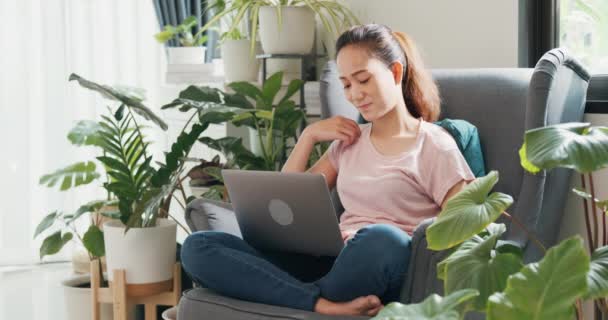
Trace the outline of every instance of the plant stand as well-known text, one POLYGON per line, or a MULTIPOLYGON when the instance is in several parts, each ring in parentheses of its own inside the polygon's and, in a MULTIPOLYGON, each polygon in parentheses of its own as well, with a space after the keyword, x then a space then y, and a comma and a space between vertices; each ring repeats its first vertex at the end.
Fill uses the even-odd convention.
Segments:
POLYGON ((126 284, 126 273, 124 269, 112 270, 114 282, 110 282, 108 287, 101 287, 101 278, 99 266, 99 260, 95 259, 91 263, 92 319, 95 320, 100 320, 100 303, 109 303, 113 304, 113 312, 114 320, 127 320, 127 306, 130 304, 145 304, 145 320, 157 320, 157 305, 176 306, 179 302, 181 295, 181 267, 180 263, 175 263, 173 271, 173 279, 164 282, 148 284, 126 284))

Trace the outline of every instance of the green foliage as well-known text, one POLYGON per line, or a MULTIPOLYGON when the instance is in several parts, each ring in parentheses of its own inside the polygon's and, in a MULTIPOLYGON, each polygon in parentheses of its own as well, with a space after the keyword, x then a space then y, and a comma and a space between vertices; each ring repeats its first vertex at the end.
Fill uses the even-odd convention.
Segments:
POLYGON ((135 120, 132 114, 128 113, 126 117, 119 121, 106 116, 102 116, 103 121, 98 122, 101 128, 99 132, 100 143, 105 155, 96 158, 105 165, 107 174, 110 176, 110 180, 104 184, 104 187, 118 198, 121 215, 120 220, 126 224, 131 216, 133 203, 139 199, 148 187, 150 177, 156 173, 151 164, 152 156, 146 156, 146 149, 148 145, 140 131, 135 125, 135 120))
MULTIPOLYGON (((248 37, 251 41, 250 51, 253 56, 257 39, 259 15, 260 7, 269 6, 276 8, 277 13, 279 29, 282 25, 282 15, 281 11, 283 6, 304 6, 310 8, 316 15, 323 25, 326 31, 337 37, 337 36, 343 29, 360 23, 359 19, 352 13, 348 7, 337 1, 325 0, 283 0, 279 1, 269 0, 234 0, 229 2, 225 0, 215 0, 208 2, 208 10, 214 10, 215 14, 201 29, 199 33, 212 28, 227 18, 229 19, 227 34, 234 34, 235 30, 239 31, 244 21, 249 26, 248 30, 252 30, 248 37)), ((222 39, 228 36, 222 35, 222 39)))
POLYGON ((480 292, 473 302, 474 310, 484 311, 486 307, 486 301, 491 294, 505 290, 508 276, 517 272, 523 267, 522 256, 511 252, 500 252, 494 249, 498 239, 505 231, 506 227, 502 224, 488 228, 484 235, 477 235, 461 244, 457 250, 445 260, 438 265, 438 277, 444 281, 445 293, 449 294, 463 289, 472 288, 480 292))
POLYGON ((467 289, 454 292, 446 297, 443 297, 433 294, 426 298, 422 303, 406 305, 396 302, 391 303, 384 307, 372 320, 405 320, 409 319, 424 320, 460 320, 462 311, 466 309, 466 305, 479 294, 476 290, 467 289))
MULTIPOLYGON (((232 168, 273 171, 280 169, 287 158, 288 150, 287 144, 290 139, 296 139, 297 129, 305 118, 304 113, 290 98, 302 88, 303 84, 302 80, 294 80, 289 83, 286 94, 279 98, 278 94, 283 78, 283 73, 279 72, 270 76, 260 89, 249 82, 235 82, 228 85, 235 93, 227 93, 215 88, 190 86, 179 94, 179 98, 164 106, 163 109, 179 107, 180 111, 188 111, 194 108, 205 114, 212 113, 217 118, 215 123, 230 122, 237 126, 246 126, 256 130, 262 154, 254 154, 243 146, 241 139, 230 137, 215 139, 203 137, 198 140, 211 148, 220 152, 228 159, 227 167, 232 168)), ((214 191, 208 194, 218 195, 214 191)))
POLYGON ((440 213, 437 219, 426 231, 429 248, 433 250, 441 250, 450 248, 459 244, 485 229, 489 224, 493 222, 512 204, 513 200, 511 196, 497 192, 487 195, 498 181, 498 172, 492 171, 484 177, 480 178, 469 184, 459 193, 448 200, 444 208, 440 213))
POLYGON ((168 126, 165 122, 147 107, 143 103, 144 98, 139 90, 132 88, 113 86, 115 87, 100 84, 87 80, 75 74, 71 74, 69 78, 70 81, 76 80, 82 87, 98 92, 105 98, 120 102, 121 106, 125 106, 145 119, 153 122, 159 126, 162 130, 167 130, 168 126))
POLYGON ((197 17, 193 16, 189 16, 180 24, 175 26, 171 25, 165 25, 164 30, 156 34, 155 35, 156 40, 161 43, 164 43, 174 38, 178 38, 181 45, 185 47, 200 46, 204 44, 207 40, 208 36, 198 33, 194 36, 192 32, 192 28, 196 27, 198 23, 197 17))
POLYGON ((570 168, 582 173, 586 173, 598 170, 608 165, 608 127, 597 127, 591 126, 587 123, 564 123, 530 130, 526 132, 523 144, 519 152, 522 166, 529 172, 536 173, 543 169, 551 169, 557 167, 570 168))
POLYGON ((58 231, 44 239, 39 251, 40 259, 47 255, 57 254, 63 247, 67 243, 73 238, 73 234, 71 232, 67 232, 63 234, 61 231, 58 231))
POLYGON ((48 187, 51 188, 60 182, 59 190, 64 191, 77 186, 88 184, 99 178, 99 174, 96 171, 96 166, 94 162, 79 162, 58 170, 52 173, 44 175, 40 178, 39 183, 48 187))
POLYGON ((585 294, 585 298, 602 298, 608 296, 608 246, 603 246, 595 250, 591 256, 590 269, 587 276, 588 292, 585 294))
POLYGON ((551 320, 572 319, 574 315, 574 302, 587 291, 586 275, 589 269, 589 257, 586 255, 581 237, 575 237, 566 240, 548 251, 546 255, 540 262, 527 265, 519 272, 508 278, 506 291, 500 293, 496 293, 490 296, 487 310, 488 320, 513 319, 546 319, 551 320))
POLYGON ((83 244, 88 251, 95 257, 101 257, 105 255, 105 248, 103 232, 95 225, 90 225, 88 230, 86 232, 83 237, 83 244))

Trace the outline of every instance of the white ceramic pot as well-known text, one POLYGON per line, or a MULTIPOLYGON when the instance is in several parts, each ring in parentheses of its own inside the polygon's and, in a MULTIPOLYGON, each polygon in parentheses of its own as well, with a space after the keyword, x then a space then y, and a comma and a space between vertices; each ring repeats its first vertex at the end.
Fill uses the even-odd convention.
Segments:
POLYGON ((124 226, 120 221, 112 221, 104 223, 104 236, 108 277, 113 282, 113 270, 122 269, 126 270, 126 284, 149 284, 167 281, 173 279, 173 270, 176 259, 176 224, 174 220, 158 219, 156 227, 146 228, 130 228, 126 234, 124 226))
MULTIPOLYGON (((81 276, 74 276, 62 281, 62 285, 64 293, 64 297, 66 312, 66 320, 73 320, 92 319, 92 301, 90 285, 90 275, 83 275, 81 276)), ((102 320, 113 320, 113 313, 112 304, 100 304, 100 315, 102 320)))
POLYGON ((285 6, 281 7, 282 21, 282 25, 279 29, 276 6, 265 6, 260 8, 259 15, 260 38, 263 51, 270 54, 309 54, 313 48, 314 42, 315 25, 316 25, 314 13, 310 8, 299 6, 285 6))
MULTIPOLYGON (((250 48, 251 42, 247 39, 243 39, 239 40, 226 40, 221 46, 223 63, 224 65, 224 76, 227 82, 246 81, 257 82, 258 78, 260 62, 255 56, 250 54, 250 48)), ((254 54, 260 53, 261 49, 258 43, 254 54)))
POLYGON ((205 55, 206 47, 200 46, 193 47, 168 47, 168 64, 201 64, 205 63, 205 55))

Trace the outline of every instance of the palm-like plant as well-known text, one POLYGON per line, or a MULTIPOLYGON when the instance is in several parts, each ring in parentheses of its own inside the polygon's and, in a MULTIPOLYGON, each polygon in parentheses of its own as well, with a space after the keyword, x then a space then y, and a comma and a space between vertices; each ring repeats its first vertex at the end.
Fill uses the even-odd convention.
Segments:
POLYGON ((281 11, 283 6, 305 6, 310 8, 319 18, 327 31, 337 36, 343 26, 348 25, 358 24, 359 20, 346 6, 335 0, 235 0, 228 2, 224 0, 216 0, 209 3, 208 9, 216 10, 216 15, 204 25, 198 33, 201 33, 217 24, 222 18, 227 17, 231 19, 227 32, 229 34, 239 29, 243 21, 246 21, 249 26, 251 43, 250 51, 252 55, 255 51, 255 44, 257 37, 257 31, 259 19, 258 16, 261 7, 270 6, 276 8, 279 26, 283 25, 281 11))
MULTIPOLYGON (((589 252, 586 253, 580 236, 567 239, 546 251, 545 257, 539 262, 523 265, 523 249, 512 243, 498 240, 506 227, 492 223, 501 215, 513 220, 515 226, 524 227, 519 222, 504 211, 512 204, 512 197, 498 192, 487 195, 498 180, 498 172, 492 171, 487 175, 466 186, 461 192, 450 199, 436 220, 427 230, 427 240, 432 250, 453 250, 450 256, 438 265, 438 277, 444 281, 444 291, 449 297, 467 289, 477 290, 478 295, 469 299, 456 314, 444 319, 460 319, 470 309, 486 313, 488 319, 571 319, 575 312, 579 320, 583 318, 581 299, 593 299, 602 313, 607 314, 608 278, 608 252, 607 239, 598 240, 597 220, 595 220, 595 232, 590 231, 591 225, 589 215, 599 209, 604 220, 602 227, 606 230, 605 218, 608 202, 596 199, 594 190, 573 190, 576 194, 591 202, 592 210, 585 210, 588 230, 589 252)), ((608 166, 608 127, 593 127, 585 123, 567 123, 527 131, 520 151, 521 165, 528 171, 533 173, 557 167, 572 168, 583 175, 608 166)), ((386 319, 390 316, 402 316, 403 305, 396 303, 387 306, 385 312, 378 315, 377 319, 386 319)), ((528 232, 531 239, 544 250, 544 245, 528 232)), ((419 319, 436 319, 429 315, 419 319)))

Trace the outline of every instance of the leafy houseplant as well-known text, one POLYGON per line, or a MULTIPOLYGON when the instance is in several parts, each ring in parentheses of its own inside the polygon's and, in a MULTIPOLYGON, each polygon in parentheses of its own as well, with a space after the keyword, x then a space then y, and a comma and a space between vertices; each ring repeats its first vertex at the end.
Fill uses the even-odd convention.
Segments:
MULTIPOLYGON (((244 146, 241 138, 229 137, 218 139, 203 137, 198 140, 211 148, 220 152, 224 155, 227 160, 223 167, 250 170, 279 171, 285 162, 294 142, 297 138, 297 131, 300 125, 305 118, 304 112, 290 99, 304 85, 300 79, 291 81, 284 96, 278 99, 277 95, 281 86, 283 74, 279 72, 270 76, 261 89, 248 82, 235 82, 228 85, 235 93, 231 94, 215 88, 190 86, 179 94, 179 98, 169 104, 162 107, 163 109, 179 107, 181 111, 187 112, 193 108, 210 112, 216 112, 224 117, 224 122, 229 122, 237 126, 246 126, 256 131, 255 137, 260 148, 259 154, 255 154, 244 146)), ((223 185, 213 187, 205 196, 217 199, 225 191, 223 185)), ((218 168, 206 168, 207 173, 215 177, 223 184, 223 180, 218 168)), ((319 149, 315 149, 317 155, 313 159, 318 158, 319 149)))
POLYGON ((161 43, 165 43, 172 39, 177 38, 181 47, 168 47, 168 54, 169 62, 175 64, 199 64, 205 62, 205 53, 206 49, 203 45, 208 39, 208 35, 203 35, 202 31, 195 34, 192 33, 192 29, 198 25, 198 19, 194 16, 190 16, 177 26, 166 25, 163 30, 156 34, 155 35, 156 40, 161 43))
POLYGON ((165 26, 164 30, 160 32, 155 35, 156 40, 161 43, 165 43, 171 39, 176 38, 178 39, 180 44, 185 47, 201 46, 207 41, 208 37, 200 32, 193 34, 192 29, 198 24, 198 20, 195 16, 191 16, 186 18, 182 23, 176 26, 168 25, 165 26))
MULTIPOLYGON (((576 312, 577 319, 583 319, 581 299, 592 299, 599 310, 606 316, 608 289, 608 246, 603 242, 594 242, 589 231, 590 248, 586 254, 580 235, 570 238, 549 249, 541 261, 524 265, 522 247, 498 239, 506 229, 504 225, 492 223, 503 214, 523 228, 519 222, 503 211, 513 203, 510 196, 497 192, 487 195, 498 180, 498 172, 492 171, 485 177, 479 178, 449 200, 437 219, 426 231, 429 248, 435 250, 453 250, 451 254, 437 266, 439 278, 444 281, 445 301, 459 300, 458 308, 437 303, 441 298, 431 296, 421 304, 405 306, 398 303, 391 303, 375 317, 381 319, 405 317, 415 310, 425 309, 419 319, 460 319, 470 309, 486 313, 488 319, 571 319, 576 312)), ((593 127, 585 123, 566 123, 527 131, 520 152, 521 166, 532 173, 557 167, 571 168, 582 174, 590 173, 608 165, 608 127, 593 127)), ((592 187, 590 193, 579 189, 574 192, 590 202, 593 210, 599 209, 605 217, 608 201, 597 200, 592 187)), ((545 251, 544 247, 533 235, 528 233, 531 239, 545 251)))
POLYGON ((299 7, 306 7, 312 10, 319 18, 327 31, 334 34, 338 34, 344 25, 350 25, 358 23, 358 19, 354 15, 348 8, 337 1, 331 0, 235 0, 226 5, 225 1, 221 0, 211 3, 211 7, 218 9, 218 13, 201 28, 201 32, 208 29, 213 26, 221 19, 226 16, 233 17, 227 31, 229 33, 239 28, 245 18, 250 31, 250 53, 253 54, 255 49, 255 43, 257 38, 260 10, 264 7, 273 7, 276 11, 276 15, 279 27, 283 26, 283 16, 281 12, 283 8, 292 6, 299 7))

